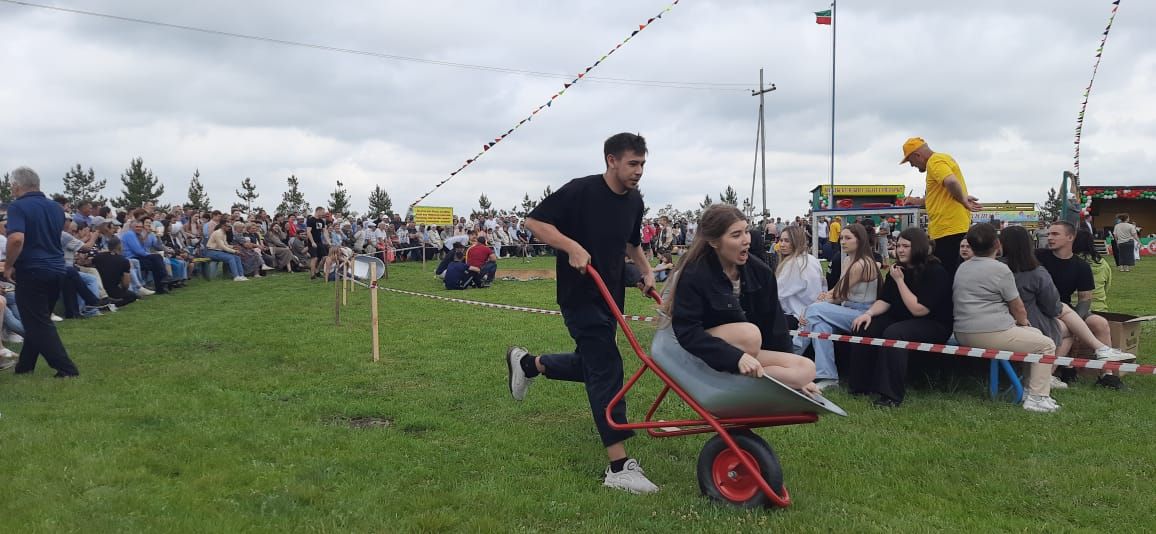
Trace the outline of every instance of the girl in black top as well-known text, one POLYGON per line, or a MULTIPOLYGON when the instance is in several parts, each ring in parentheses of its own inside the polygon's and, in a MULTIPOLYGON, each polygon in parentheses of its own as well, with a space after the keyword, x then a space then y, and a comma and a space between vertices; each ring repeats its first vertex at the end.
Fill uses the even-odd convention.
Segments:
POLYGON ((771 269, 751 253, 748 224, 740 210, 727 204, 714 204, 702 214, 696 237, 671 278, 674 282, 665 302, 663 311, 680 345, 716 370, 758 377, 766 374, 794 388, 817 394, 814 363, 790 352, 792 346, 777 294, 776 280, 771 269))
MULTIPOLYGON (((888 277, 877 299, 868 310, 852 321, 852 328, 858 335, 939 344, 945 343, 953 329, 952 302, 952 279, 945 269, 933 255, 930 240, 922 229, 912 227, 901 232, 895 248, 898 263, 890 267, 888 277)), ((875 405, 883 407, 897 407, 903 402, 909 353, 907 349, 853 344, 850 389, 852 393, 879 393, 875 405)))

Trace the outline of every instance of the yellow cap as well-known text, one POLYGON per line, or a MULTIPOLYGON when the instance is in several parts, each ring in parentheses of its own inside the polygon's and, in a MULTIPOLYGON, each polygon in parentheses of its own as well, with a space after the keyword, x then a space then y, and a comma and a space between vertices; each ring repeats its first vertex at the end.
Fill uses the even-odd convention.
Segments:
POLYGON ((903 154, 903 158, 899 163, 901 164, 906 163, 910 155, 915 151, 927 143, 920 137, 911 137, 902 145, 903 154))

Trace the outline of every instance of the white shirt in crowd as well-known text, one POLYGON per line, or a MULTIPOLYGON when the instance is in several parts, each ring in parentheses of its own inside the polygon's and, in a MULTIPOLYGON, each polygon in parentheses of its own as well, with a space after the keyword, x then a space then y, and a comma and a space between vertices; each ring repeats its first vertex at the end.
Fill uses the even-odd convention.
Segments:
POLYGON ((816 227, 817 235, 819 239, 827 239, 829 236, 829 228, 828 223, 824 220, 820 220, 816 227))
POLYGON ((777 268, 776 279, 780 303, 784 312, 799 318, 804 316, 807 306, 815 302, 820 292, 826 290, 821 264, 817 258, 810 254, 803 254, 786 260, 777 268))

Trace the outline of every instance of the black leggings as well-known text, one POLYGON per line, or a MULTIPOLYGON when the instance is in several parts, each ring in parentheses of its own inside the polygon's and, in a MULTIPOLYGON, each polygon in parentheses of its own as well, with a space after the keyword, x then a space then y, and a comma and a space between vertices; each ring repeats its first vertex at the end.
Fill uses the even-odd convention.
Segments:
MULTIPOLYGON (((895 401, 902 402, 905 396, 905 385, 910 350, 899 348, 854 344, 852 349, 850 387, 852 393, 869 393, 874 392, 895 401)), ((894 322, 887 313, 874 318, 866 330, 854 333, 870 337, 939 344, 945 343, 950 335, 950 330, 941 323, 928 319, 917 318, 894 322)))

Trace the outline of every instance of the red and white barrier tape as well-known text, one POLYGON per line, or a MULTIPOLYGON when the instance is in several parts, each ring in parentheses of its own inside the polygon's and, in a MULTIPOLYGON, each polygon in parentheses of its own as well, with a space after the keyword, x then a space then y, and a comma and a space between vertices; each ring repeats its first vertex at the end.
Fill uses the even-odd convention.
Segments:
POLYGON ((1145 365, 1130 363, 1112 362, 1030 353, 966 347, 942 344, 934 344, 858 336, 792 330, 788 333, 796 336, 885 347, 889 347, 960 356, 989 359, 994 359, 1033 363, 1053 364, 1062 366, 1116 371, 1143 374, 1156 374, 1156 365, 1145 365))
MULTIPOLYGON (((557 310, 551 310, 484 302, 440 296, 408 291, 393 288, 379 287, 379 289, 391 292, 443 301, 467 304, 497 309, 502 309, 548 315, 553 315, 560 316, 561 312, 557 310)), ((654 317, 635 315, 622 315, 625 319, 630 321, 653 322, 658 319, 654 317)))
MULTIPOLYGON (((939 344, 925 343, 858 336, 790 330, 789 335, 834 341, 886 347, 892 347, 926 352, 986 359, 1051 364, 1076 368, 1083 368, 1132 373, 1156 375, 1156 365, 1114 362, 1021 352, 1017 352, 939 344)), ((443 301, 467 304, 496 309, 502 309, 548 315, 561 316, 560 311, 475 301, 427 294, 391 288, 380 287, 380 289, 391 292, 443 301)), ((656 322, 658 318, 649 316, 623 315, 626 320, 644 322, 656 322)))

